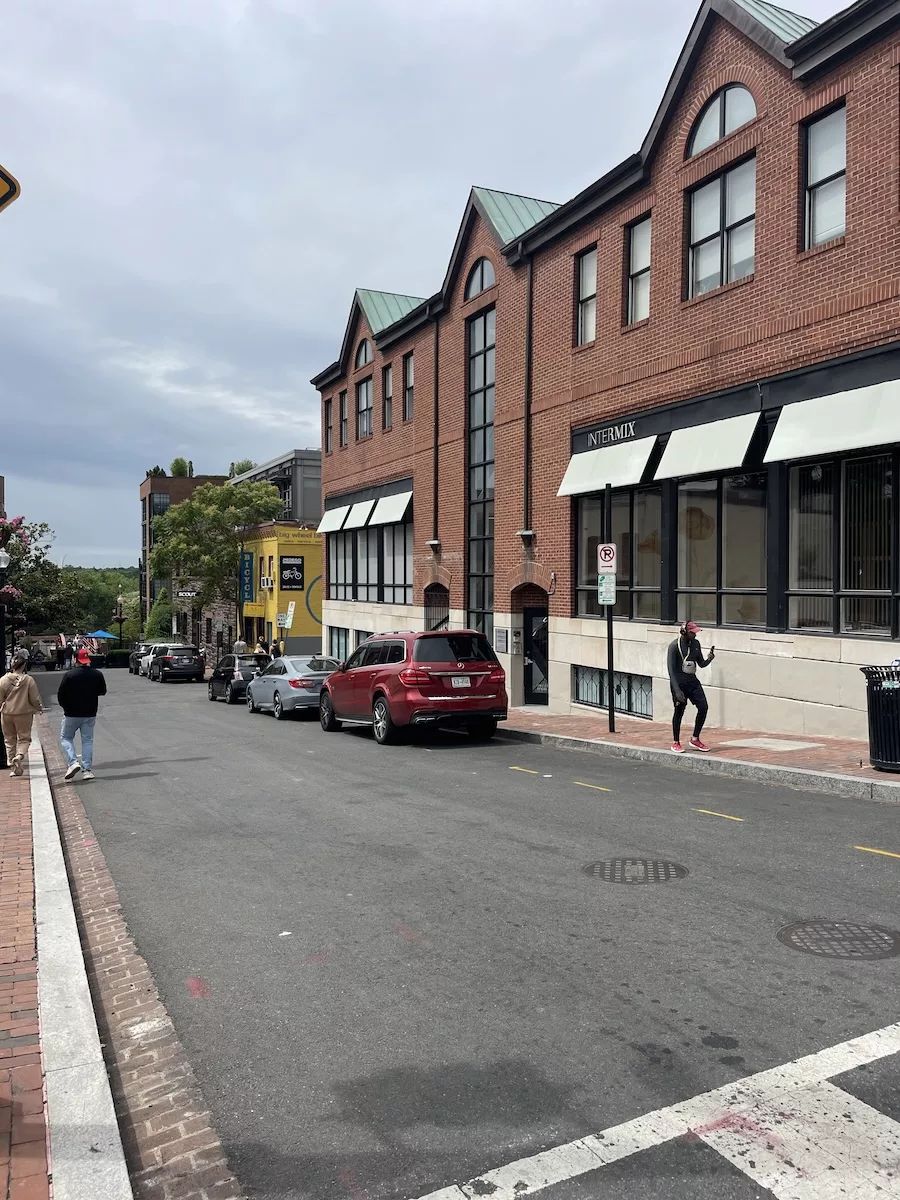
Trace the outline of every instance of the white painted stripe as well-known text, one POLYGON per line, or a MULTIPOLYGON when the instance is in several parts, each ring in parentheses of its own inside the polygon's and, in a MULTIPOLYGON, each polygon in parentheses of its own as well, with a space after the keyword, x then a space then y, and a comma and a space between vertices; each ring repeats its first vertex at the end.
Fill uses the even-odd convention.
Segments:
MULTIPOLYGON (((790 1101, 798 1105, 797 1094, 822 1083, 829 1078, 900 1051, 900 1022, 659 1110, 603 1131, 493 1170, 475 1179, 430 1193, 420 1200, 458 1200, 457 1190, 469 1199, 490 1194, 491 1200, 521 1200, 521 1196, 586 1173, 610 1163, 695 1131, 706 1140, 712 1124, 726 1120, 751 1119, 757 1108, 776 1106, 779 1112, 791 1112, 790 1101)), ((864 1184, 875 1164, 857 1160, 857 1185, 864 1184)), ((895 1133, 900 1133, 900 1126, 890 1121, 895 1133)), ((742 1161, 737 1163, 741 1170, 750 1173, 742 1161)), ((793 1193, 775 1193, 781 1196, 793 1198, 793 1193)), ((857 1200, 870 1193, 858 1192, 857 1200)), ((898 1193, 886 1191, 886 1198, 898 1193)))

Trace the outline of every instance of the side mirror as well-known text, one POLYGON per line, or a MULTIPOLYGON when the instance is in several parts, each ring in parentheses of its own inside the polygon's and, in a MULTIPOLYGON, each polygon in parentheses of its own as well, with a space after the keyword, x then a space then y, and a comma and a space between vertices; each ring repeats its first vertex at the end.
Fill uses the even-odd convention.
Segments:
POLYGON ((347 667, 346 662, 341 662, 337 668, 338 672, 342 673, 346 671, 347 667))

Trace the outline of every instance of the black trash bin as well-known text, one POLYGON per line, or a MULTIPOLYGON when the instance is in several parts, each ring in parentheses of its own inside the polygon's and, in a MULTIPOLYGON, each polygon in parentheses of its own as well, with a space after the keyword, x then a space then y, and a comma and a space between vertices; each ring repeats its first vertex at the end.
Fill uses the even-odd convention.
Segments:
POLYGON ((900 666, 867 666, 860 668, 866 679, 870 762, 876 769, 900 773, 900 666))

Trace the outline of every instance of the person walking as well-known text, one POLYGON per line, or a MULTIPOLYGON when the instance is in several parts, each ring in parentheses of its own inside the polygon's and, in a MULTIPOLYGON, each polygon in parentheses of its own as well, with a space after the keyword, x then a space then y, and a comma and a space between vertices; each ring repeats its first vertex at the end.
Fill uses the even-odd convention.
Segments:
POLYGON ((108 694, 104 673, 91 665, 91 656, 87 649, 81 648, 76 655, 77 665, 65 674, 58 689, 57 698, 64 714, 61 729, 60 744, 67 758, 67 768, 64 778, 70 781, 80 770, 87 781, 95 778, 92 769, 95 724, 99 698, 108 694), (80 730, 81 736, 81 763, 79 763, 74 746, 74 736, 80 730))
POLYGON ((55 649, 56 670, 61 671, 65 668, 66 650, 65 639, 63 635, 59 635, 55 649))
POLYGON ((44 712, 36 680, 26 673, 27 654, 19 650, 13 657, 10 671, 0 679, 0 722, 5 743, 8 762, 11 768, 10 777, 22 775, 30 744, 34 715, 44 712))
POLYGON ((239 634, 237 639, 233 642, 233 654, 241 654, 247 652, 247 644, 243 637, 239 634))
POLYGON ((700 737, 708 712, 708 703, 703 686, 697 677, 697 668, 707 668, 715 658, 715 647, 711 646, 708 657, 704 657, 697 635, 702 630, 694 621, 687 621, 681 626, 678 638, 669 645, 667 655, 667 665, 674 706, 672 753, 684 753, 680 740, 681 725, 688 701, 697 708, 693 734, 689 742, 689 748, 702 752, 709 752, 709 747, 703 743, 700 737))

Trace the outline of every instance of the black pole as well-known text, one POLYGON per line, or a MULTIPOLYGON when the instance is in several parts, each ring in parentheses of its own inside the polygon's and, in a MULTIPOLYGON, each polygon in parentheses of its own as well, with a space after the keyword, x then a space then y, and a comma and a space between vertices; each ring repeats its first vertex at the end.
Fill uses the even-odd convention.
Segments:
MULTIPOLYGON (((4 604, 0 602, 0 673, 5 673, 6 669, 6 609, 4 604)), ((9 765, 7 760, 5 743, 2 737, 0 737, 0 769, 6 769, 9 765)), ((2 583, 2 574, 0 574, 0 583, 2 583)))
MULTIPOLYGON (((614 651, 613 646, 613 619, 614 604, 606 604, 607 667, 608 679, 608 718, 609 732, 615 733, 614 651)), ((605 534, 607 542, 611 543, 613 539, 612 502, 611 486, 608 482, 605 491, 605 534)))

